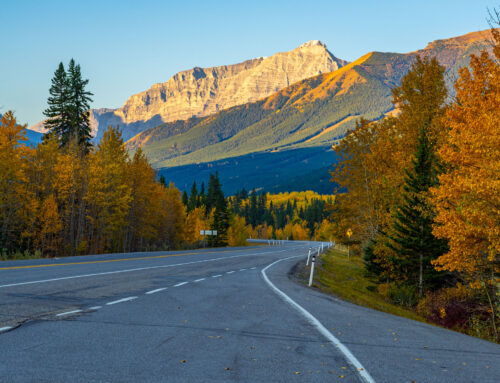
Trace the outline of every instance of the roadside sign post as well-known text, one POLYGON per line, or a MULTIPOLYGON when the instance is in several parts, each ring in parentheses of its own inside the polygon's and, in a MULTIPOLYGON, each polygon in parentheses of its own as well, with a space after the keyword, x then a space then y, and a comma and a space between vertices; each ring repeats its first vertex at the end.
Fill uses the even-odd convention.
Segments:
POLYGON ((216 236, 217 234, 217 230, 200 230, 200 235, 204 236, 203 237, 203 238, 204 247, 206 247, 206 236, 208 235, 212 236, 210 235, 216 236))
MULTIPOLYGON (((311 266, 309 282, 309 287, 313 286, 312 285, 313 277, 314 273, 314 269, 316 256, 314 255, 313 254, 311 261, 311 266)), ((319 251, 319 248, 318 249, 319 251)))
MULTIPOLYGON (((348 238, 349 240, 350 238, 351 237, 353 233, 351 229, 349 228, 346 233, 346 234, 348 238)), ((348 260, 350 260, 350 254, 349 241, 347 245, 348 249, 348 260)))
POLYGON ((307 259, 306 266, 310 265, 309 264, 311 252, 311 248, 309 248, 308 256, 307 259))

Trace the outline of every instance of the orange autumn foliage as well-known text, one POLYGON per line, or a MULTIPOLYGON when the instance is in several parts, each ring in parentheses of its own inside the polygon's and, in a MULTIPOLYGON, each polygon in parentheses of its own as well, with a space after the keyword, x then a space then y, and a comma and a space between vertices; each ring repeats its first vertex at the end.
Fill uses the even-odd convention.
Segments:
MULTIPOLYGON (((460 69, 460 76, 455 86, 457 92, 456 101, 447 109, 445 122, 450 129, 445 143, 439 152, 449 168, 447 172, 439 177, 441 186, 434 190, 434 199, 438 213, 434 230, 435 235, 449 240, 450 251, 435 261, 435 265, 440 269, 466 273, 474 282, 487 281, 494 284, 499 282, 500 264, 500 64, 485 51, 479 57, 471 56, 470 68, 460 69)), ((500 50, 496 49, 497 55, 496 60, 500 60, 500 50)), ((500 47, 500 38, 497 38, 497 48, 500 47)))

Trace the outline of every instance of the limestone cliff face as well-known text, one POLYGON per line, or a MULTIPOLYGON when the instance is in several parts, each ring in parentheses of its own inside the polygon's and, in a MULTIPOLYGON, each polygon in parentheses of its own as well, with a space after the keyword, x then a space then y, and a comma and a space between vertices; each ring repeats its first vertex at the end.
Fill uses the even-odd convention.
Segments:
MULTIPOLYGON (((108 125, 119 125, 126 140, 144 130, 166 122, 188 119, 193 116, 202 117, 230 107, 262 99, 296 82, 319 74, 334 71, 347 63, 333 56, 321 41, 310 41, 289 52, 276 53, 272 56, 253 59, 238 64, 208 68, 195 68, 178 73, 166 82, 153 85, 149 90, 131 96, 120 109, 93 109, 91 113, 91 122, 93 134, 98 141, 108 125)), ((43 122, 31 127, 36 130, 43 130, 43 122)))
POLYGON ((318 41, 311 41, 289 52, 278 53, 270 57, 253 59, 239 64, 209 68, 196 68, 178 73, 165 83, 155 84, 148 90, 130 97, 125 103, 123 107, 115 112, 127 124, 141 120, 146 122, 159 114, 163 122, 182 120, 195 116, 204 116, 212 114, 219 110, 257 100, 265 97, 300 80, 322 73, 333 71, 344 65, 344 61, 336 58, 329 52, 324 44, 318 41))

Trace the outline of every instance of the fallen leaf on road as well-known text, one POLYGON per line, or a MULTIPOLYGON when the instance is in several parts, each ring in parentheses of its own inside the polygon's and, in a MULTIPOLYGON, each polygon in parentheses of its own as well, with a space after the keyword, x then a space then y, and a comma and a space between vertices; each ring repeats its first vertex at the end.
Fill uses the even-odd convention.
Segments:
POLYGON ((186 360, 182 360, 179 362, 183 363, 186 363, 186 360))
POLYGON ((394 338, 395 341, 399 340, 397 339, 399 338, 394 338))
POLYGON ((227 370, 228 370, 232 369, 229 367, 224 368, 227 370))
POLYGON ((295 372, 296 376, 297 375, 301 373, 298 371, 295 372))
POLYGON ((344 366, 340 367, 345 370, 348 368, 344 366))

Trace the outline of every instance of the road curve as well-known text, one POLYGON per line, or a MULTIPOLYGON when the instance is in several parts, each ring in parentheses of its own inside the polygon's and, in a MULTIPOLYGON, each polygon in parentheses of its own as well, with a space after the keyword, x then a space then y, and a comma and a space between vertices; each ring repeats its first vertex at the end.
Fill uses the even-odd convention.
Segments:
POLYGON ((356 382, 500 382, 500 346, 495 344, 432 326, 353 305, 297 284, 288 278, 288 273, 295 263, 305 258, 310 244, 303 242, 286 242, 281 246, 258 246, 190 251, 100 255, 51 260, 9 261, 0 264, 0 382, 220 382, 318 382, 333 381, 356 382))

